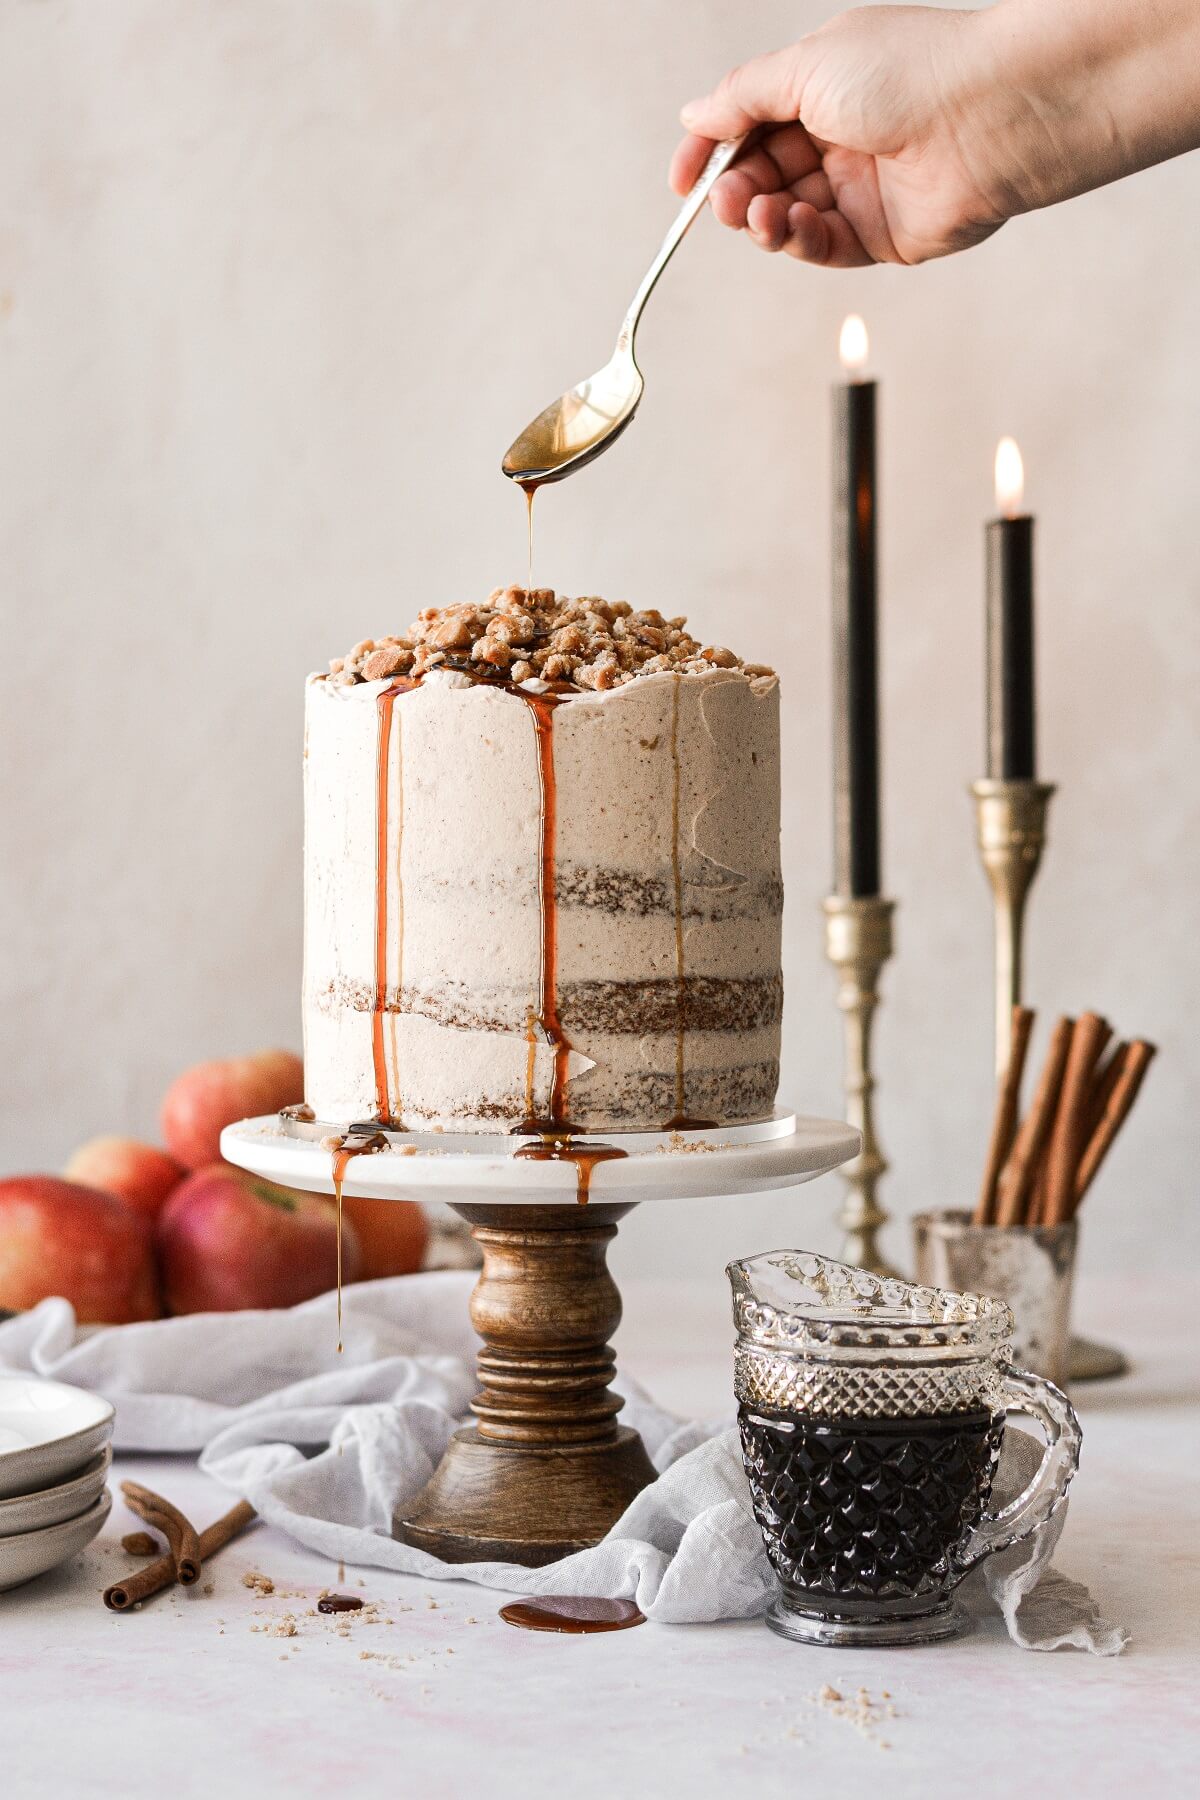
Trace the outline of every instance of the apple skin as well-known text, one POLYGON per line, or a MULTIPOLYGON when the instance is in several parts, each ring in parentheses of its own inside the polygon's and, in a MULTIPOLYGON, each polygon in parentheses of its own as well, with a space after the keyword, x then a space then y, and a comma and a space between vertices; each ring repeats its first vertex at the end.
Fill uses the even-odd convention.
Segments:
POLYGON ((161 1316, 149 1223, 117 1197, 93 1187, 47 1175, 27 1175, 0 1179, 0 1307, 21 1311, 54 1294, 70 1301, 80 1324, 122 1324, 161 1316))
POLYGON ((353 1224, 360 1244, 362 1259, 360 1279, 366 1280, 413 1273, 420 1270, 429 1235, 428 1219, 419 1203, 386 1200, 369 1196, 345 1196, 343 1200, 344 1217, 353 1224))
POLYGON ((132 1138, 110 1135, 92 1138, 74 1151, 64 1170, 64 1178, 91 1186, 114 1195, 151 1222, 156 1218, 171 1191, 184 1179, 187 1171, 177 1160, 161 1149, 132 1138))
POLYGON ((201 1169, 220 1160, 220 1135, 223 1128, 244 1118, 276 1112, 303 1099, 303 1063, 292 1051, 269 1049, 244 1057, 202 1063, 187 1070, 170 1085, 163 1099, 160 1120, 163 1136, 170 1153, 189 1170, 201 1169))
MULTIPOLYGON (((285 1307, 293 1306, 335 1287, 337 1270, 337 1226, 334 1206, 328 1198, 281 1187, 221 1162, 192 1173, 173 1193, 158 1220, 156 1239, 166 1309, 173 1314, 285 1307)), ((347 1284, 359 1277, 361 1258, 355 1228, 347 1220, 343 1225, 343 1279, 347 1284)))

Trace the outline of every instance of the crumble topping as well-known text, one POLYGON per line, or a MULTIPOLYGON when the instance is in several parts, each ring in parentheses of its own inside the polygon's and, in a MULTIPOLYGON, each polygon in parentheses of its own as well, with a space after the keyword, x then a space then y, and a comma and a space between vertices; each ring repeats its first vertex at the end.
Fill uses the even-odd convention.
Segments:
POLYGON ((722 645, 703 645, 687 632, 685 616, 666 618, 654 608, 635 612, 627 602, 610 602, 591 596, 572 599, 548 589, 496 588, 483 605, 463 604, 423 609, 406 635, 361 640, 346 656, 333 659, 326 679, 337 686, 421 674, 440 667, 519 683, 538 681, 601 691, 624 684, 639 675, 670 671, 699 674, 715 668, 737 670, 752 678, 772 678, 775 671, 764 665, 746 663, 722 645))

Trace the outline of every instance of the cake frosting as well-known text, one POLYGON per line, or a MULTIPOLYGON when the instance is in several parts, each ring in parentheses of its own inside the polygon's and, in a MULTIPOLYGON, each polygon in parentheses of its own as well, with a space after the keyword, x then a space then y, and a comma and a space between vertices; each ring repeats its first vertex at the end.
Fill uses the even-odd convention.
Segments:
POLYGON ((776 1095, 781 1015, 778 682, 772 673, 691 638, 680 618, 509 588, 480 608, 430 609, 405 637, 366 641, 307 683, 305 762, 305 1098, 320 1121, 473 1132, 655 1130, 696 1121, 726 1124, 769 1115, 776 1095))

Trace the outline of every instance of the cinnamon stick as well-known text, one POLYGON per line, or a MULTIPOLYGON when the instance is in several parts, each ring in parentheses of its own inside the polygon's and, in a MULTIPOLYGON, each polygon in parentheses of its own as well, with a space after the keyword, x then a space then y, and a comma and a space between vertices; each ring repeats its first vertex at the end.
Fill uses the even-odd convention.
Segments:
MULTIPOLYGON (((1091 1034, 1101 1038, 1101 1046, 1084 1096, 1082 1118, 1072 1127, 1066 1118, 1069 1105, 1067 1091, 1071 1072, 1070 1057, 1055 1115, 1038 1168, 1022 1221, 1027 1226, 1045 1225, 1051 1223, 1049 1206, 1050 1178, 1056 1155, 1055 1145, 1060 1143, 1062 1132, 1075 1131, 1079 1155, 1091 1131, 1091 1115, 1095 1083, 1095 1070, 1104 1045, 1112 1036, 1111 1028, 1102 1019, 1103 1032, 1091 1034)), ((1078 1020, 1073 1041, 1073 1050, 1078 1046, 1080 1030, 1087 1021, 1095 1021, 1099 1015, 1085 1014, 1078 1020)))
POLYGON ((1093 1084, 1088 1130, 1089 1142, 1106 1111, 1111 1094, 1121 1074, 1129 1048, 1129 1042, 1122 1040, 1113 1046, 1105 1062, 1097 1067, 1093 1084))
POLYGON ((182 1586, 190 1586, 199 1578, 202 1561, 198 1535, 190 1520, 172 1503, 156 1493, 133 1481, 123 1481, 121 1491, 129 1507, 146 1523, 166 1538, 175 1566, 176 1576, 182 1586))
POLYGON ((998 1183, 1001 1171, 1011 1149, 1017 1121, 1020 1089, 1035 1013, 1030 1009, 1018 1005, 1013 1007, 1009 1060, 999 1085, 992 1130, 980 1192, 972 1223, 977 1226, 995 1223, 998 1183))
MULTIPOLYGON (((103 1595, 104 1604, 111 1610, 121 1612, 129 1610, 155 1594, 173 1585, 176 1579, 176 1567, 173 1555, 167 1554, 148 1564, 125 1580, 107 1588, 103 1595)), ((247 1527, 257 1516, 253 1507, 243 1500, 199 1535, 200 1561, 206 1561, 247 1527)))
POLYGON ((1112 1032, 1104 1019, 1093 1012, 1082 1013, 1073 1033, 1054 1124, 1046 1152, 1046 1181, 1045 1196, 1039 1222, 1052 1226, 1064 1222, 1073 1211, 1076 1174, 1087 1142, 1090 1104, 1096 1064, 1112 1032))
POLYGON ((1073 1020, 1066 1017, 1058 1019, 1053 1031, 1045 1062, 1027 1115, 1019 1129, 1000 1179, 995 1222, 1002 1227, 1022 1223, 1029 1193, 1036 1174, 1037 1164, 1054 1118, 1074 1030, 1073 1020))
MULTIPOLYGON (((1038 1168, 1026 1206, 1022 1223, 1027 1226, 1033 1226, 1044 1222, 1048 1177, 1047 1157, 1044 1153, 1039 1162, 1038 1168)), ((1050 1135, 1052 1138, 1054 1128, 1052 1124, 1050 1135)))
POLYGON ((1134 1040, 1124 1051, 1118 1073, 1113 1082, 1103 1113, 1088 1142, 1081 1158, 1075 1180, 1074 1193, 1074 1208, 1078 1206, 1094 1180, 1113 1142, 1131 1109, 1156 1051, 1156 1046, 1144 1040, 1134 1040))

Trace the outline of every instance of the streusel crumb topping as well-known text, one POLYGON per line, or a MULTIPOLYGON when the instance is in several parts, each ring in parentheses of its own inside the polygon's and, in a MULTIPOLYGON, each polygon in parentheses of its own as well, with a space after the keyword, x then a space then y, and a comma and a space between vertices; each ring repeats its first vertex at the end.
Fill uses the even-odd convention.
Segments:
POLYGON ((495 589, 483 605, 461 604, 423 610, 406 635, 361 640, 346 656, 333 659, 326 679, 338 686, 408 675, 415 677, 441 667, 520 683, 537 680, 602 691, 625 683, 640 675, 668 671, 690 674, 720 669, 739 670, 751 678, 772 676, 774 671, 762 664, 746 664, 725 646, 703 645, 688 633, 684 616, 665 618, 657 609, 634 611, 627 602, 610 602, 591 596, 572 599, 549 590, 513 586, 495 589))

